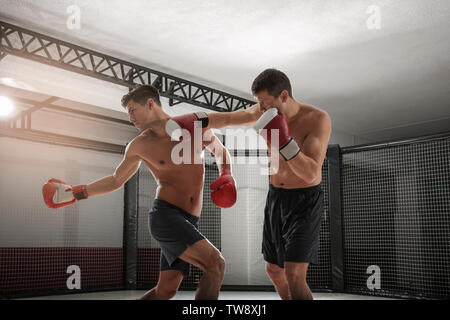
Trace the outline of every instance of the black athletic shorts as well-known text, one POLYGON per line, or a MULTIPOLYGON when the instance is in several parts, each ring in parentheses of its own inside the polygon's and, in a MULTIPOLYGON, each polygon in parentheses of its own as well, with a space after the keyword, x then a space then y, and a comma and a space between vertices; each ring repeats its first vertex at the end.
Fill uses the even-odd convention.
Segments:
POLYGON ((178 258, 187 248, 187 245, 191 245, 200 240, 205 238, 198 230, 198 223, 199 217, 192 215, 178 207, 163 200, 155 199, 152 208, 149 213, 149 229, 152 236, 159 244, 161 249, 160 264, 160 270, 180 270, 186 277, 190 272, 190 264, 178 258))
POLYGON ((284 269, 284 262, 308 262, 316 265, 318 261, 318 249, 320 228, 324 209, 323 202, 323 193, 319 185, 307 188, 291 189, 284 189, 275 187, 270 185, 267 197, 265 211, 263 232, 262 251, 264 260, 270 263, 275 264, 284 269))

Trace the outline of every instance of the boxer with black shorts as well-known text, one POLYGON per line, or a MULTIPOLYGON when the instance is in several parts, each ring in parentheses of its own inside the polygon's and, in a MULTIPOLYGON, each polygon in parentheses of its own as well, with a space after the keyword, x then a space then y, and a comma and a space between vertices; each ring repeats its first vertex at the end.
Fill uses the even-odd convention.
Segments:
POLYGON ((251 125, 267 140, 270 164, 277 163, 277 169, 270 173, 270 183, 266 203, 263 236, 262 252, 266 263, 266 270, 276 289, 282 299, 313 299, 312 295, 306 281, 307 270, 310 263, 318 263, 317 258, 320 226, 323 213, 323 196, 320 186, 322 178, 322 167, 331 133, 331 121, 329 115, 324 111, 315 107, 298 102, 293 97, 290 81, 284 72, 274 69, 266 69, 254 79, 251 89, 258 103, 245 110, 226 113, 209 113, 208 118, 208 128, 220 128, 228 126, 251 125), (274 132, 278 133, 279 141, 271 141, 274 132))
POLYGON ((149 84, 137 88, 124 96, 122 100, 123 107, 127 109, 130 121, 142 132, 127 145, 123 159, 113 174, 86 185, 73 186, 61 180, 51 179, 43 186, 43 197, 47 206, 54 209, 72 204, 81 199, 112 192, 118 189, 135 174, 143 161, 158 183, 155 200, 149 215, 149 231, 161 247, 161 260, 158 284, 144 295, 141 299, 170 299, 175 295, 184 276, 189 274, 190 264, 197 266, 204 272, 199 283, 195 297, 200 300, 217 299, 224 275, 225 263, 222 254, 198 230, 198 221, 202 208, 204 176, 204 164, 202 153, 205 148, 211 151, 216 157, 220 175, 210 186, 212 202, 220 208, 230 208, 236 201, 236 188, 234 179, 231 174, 229 153, 211 131, 207 129, 207 115, 202 112, 170 118, 162 109, 158 90, 149 84), (175 142, 171 134, 180 129, 181 133, 175 142))

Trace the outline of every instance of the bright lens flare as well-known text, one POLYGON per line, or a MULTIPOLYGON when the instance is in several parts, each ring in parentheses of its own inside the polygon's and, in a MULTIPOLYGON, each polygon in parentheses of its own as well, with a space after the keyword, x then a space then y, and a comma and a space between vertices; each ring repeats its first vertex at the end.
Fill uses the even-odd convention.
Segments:
POLYGON ((14 108, 13 105, 12 101, 8 98, 4 96, 0 96, 0 117, 5 117, 11 114, 12 113, 14 108))

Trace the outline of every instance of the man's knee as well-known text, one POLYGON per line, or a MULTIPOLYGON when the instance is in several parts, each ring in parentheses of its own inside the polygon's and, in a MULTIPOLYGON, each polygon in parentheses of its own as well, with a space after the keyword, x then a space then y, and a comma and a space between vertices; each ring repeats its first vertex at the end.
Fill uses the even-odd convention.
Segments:
POLYGON ((282 278, 284 275, 284 269, 283 269, 276 265, 275 264, 267 263, 266 266, 266 271, 269 276, 271 279, 275 279, 282 278))
POLYGON ((288 261, 285 265, 285 270, 286 278, 289 283, 306 283, 306 277, 308 265, 307 263, 288 263, 288 261))
POLYGON ((215 252, 210 255, 209 255, 205 268, 205 272, 213 273, 218 275, 223 276, 225 271, 225 260, 219 251, 215 251, 215 252))

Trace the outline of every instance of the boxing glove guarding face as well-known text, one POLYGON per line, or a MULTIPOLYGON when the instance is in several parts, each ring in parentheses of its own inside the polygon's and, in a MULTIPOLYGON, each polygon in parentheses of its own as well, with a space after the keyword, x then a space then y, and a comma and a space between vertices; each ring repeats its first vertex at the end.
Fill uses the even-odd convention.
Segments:
MULTIPOLYGON (((264 112, 264 113, 258 120, 253 127, 267 142, 267 143, 271 145, 276 142, 280 153, 286 161, 293 159, 300 152, 300 148, 295 140, 290 136, 289 129, 287 122, 284 116, 278 112, 277 108, 271 108, 264 112), (272 133, 277 133, 278 133, 278 141, 272 141, 272 133)), ((275 138, 277 135, 275 134, 275 138)))

